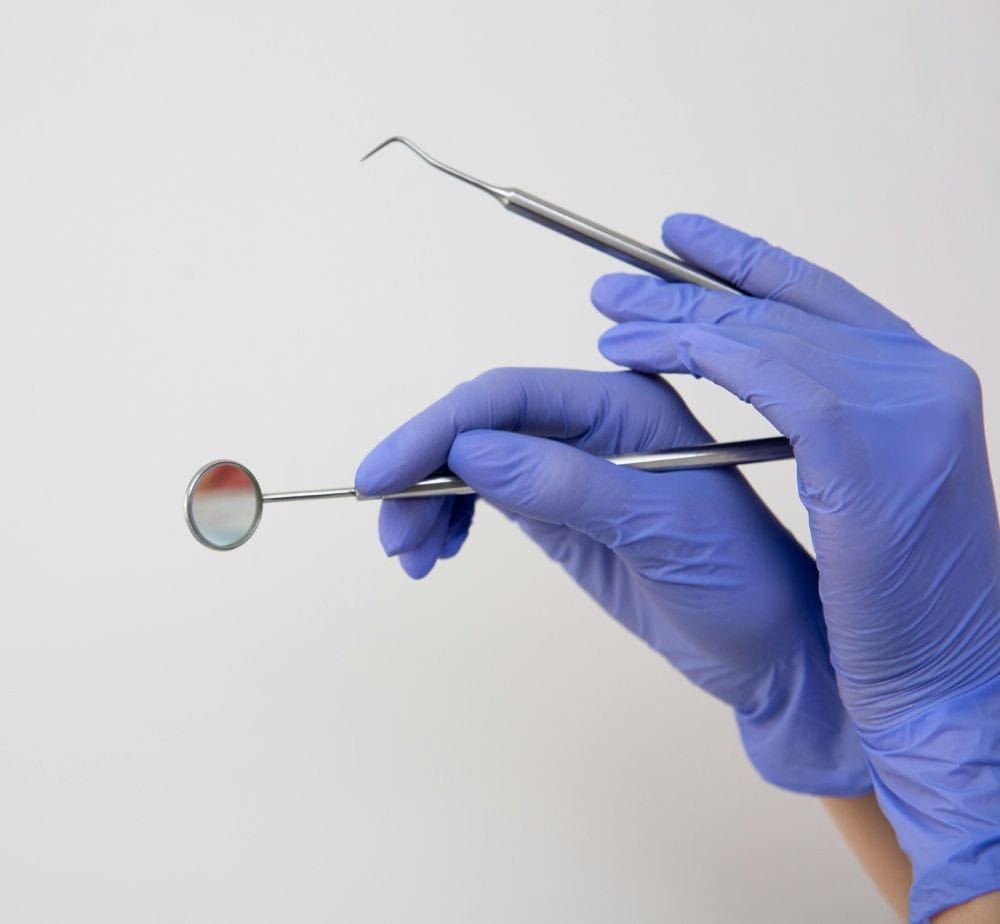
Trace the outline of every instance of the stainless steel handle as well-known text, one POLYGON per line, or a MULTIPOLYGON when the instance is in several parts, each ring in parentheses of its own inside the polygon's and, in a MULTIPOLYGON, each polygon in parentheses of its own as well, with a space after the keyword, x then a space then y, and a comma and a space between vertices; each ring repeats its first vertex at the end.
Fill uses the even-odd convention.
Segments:
MULTIPOLYGON (((784 436, 751 440, 684 447, 659 453, 628 454, 606 458, 609 463, 649 472, 660 472, 729 466, 792 458, 793 452, 791 444, 784 436)), ((435 496, 474 494, 474 490, 455 475, 441 474, 423 480, 399 492, 377 497, 357 495, 359 500, 431 497, 435 496)))
POLYGON ((505 190, 499 200, 508 210, 652 274, 675 281, 696 284, 708 289, 736 294, 744 294, 738 289, 718 278, 685 262, 519 189, 505 190))

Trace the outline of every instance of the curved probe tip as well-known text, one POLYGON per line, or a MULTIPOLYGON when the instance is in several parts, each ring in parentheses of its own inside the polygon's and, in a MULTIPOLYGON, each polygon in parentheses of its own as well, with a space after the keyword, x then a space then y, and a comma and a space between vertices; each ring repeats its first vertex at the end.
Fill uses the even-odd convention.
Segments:
POLYGON ((362 162, 390 144, 396 142, 403 144, 425 162, 436 169, 464 182, 487 193, 506 206, 512 191, 480 180, 455 168, 445 164, 430 155, 406 137, 396 135, 388 138, 374 148, 362 158, 362 162))
POLYGON ((361 162, 363 162, 390 144, 396 142, 400 142, 411 148, 415 147, 409 140, 402 136, 395 135, 386 139, 380 143, 361 158, 361 162))

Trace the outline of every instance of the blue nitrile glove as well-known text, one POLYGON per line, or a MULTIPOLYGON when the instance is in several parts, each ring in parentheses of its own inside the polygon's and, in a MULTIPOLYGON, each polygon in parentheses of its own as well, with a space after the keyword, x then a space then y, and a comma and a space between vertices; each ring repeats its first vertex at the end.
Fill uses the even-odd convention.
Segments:
MULTIPOLYGON (((446 464, 486 500, 508 514, 610 614, 670 660, 694 682, 735 708, 746 751, 762 776, 792 790, 835 795, 859 794, 872 786, 859 744, 838 698, 823 627, 814 562, 734 470, 691 471, 654 474, 617 467, 595 456, 657 450, 711 441, 674 392, 661 379, 629 373, 600 373, 537 369, 501 369, 464 384, 397 430, 368 455, 358 470, 355 484, 364 495, 396 492, 446 464)), ((425 576, 437 559, 455 555, 469 529, 473 497, 383 501, 380 520, 381 543, 413 577, 425 576)))
POLYGON ((910 910, 915 921, 1000 886, 1000 538, 984 437, 979 385, 971 368, 922 339, 905 322, 834 275, 756 239, 699 216, 676 215, 664 222, 663 239, 675 252, 756 296, 742 297, 623 273, 604 277, 593 286, 593 304, 619 324, 601 337, 600 350, 615 363, 650 372, 684 372, 706 377, 753 405, 794 443, 801 499, 808 511, 820 575, 820 591, 839 688, 870 759, 877 796, 915 868, 910 910))

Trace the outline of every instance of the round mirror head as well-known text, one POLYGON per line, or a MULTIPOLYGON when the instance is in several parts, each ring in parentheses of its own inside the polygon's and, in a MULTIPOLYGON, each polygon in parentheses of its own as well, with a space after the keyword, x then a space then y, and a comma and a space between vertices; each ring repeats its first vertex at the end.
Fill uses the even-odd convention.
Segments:
POLYGON ((190 530, 199 542, 214 550, 228 550, 240 546, 252 536, 260 520, 263 503, 260 487, 254 476, 244 465, 228 460, 220 460, 208 464, 197 472, 188 486, 185 504, 185 517, 190 530))

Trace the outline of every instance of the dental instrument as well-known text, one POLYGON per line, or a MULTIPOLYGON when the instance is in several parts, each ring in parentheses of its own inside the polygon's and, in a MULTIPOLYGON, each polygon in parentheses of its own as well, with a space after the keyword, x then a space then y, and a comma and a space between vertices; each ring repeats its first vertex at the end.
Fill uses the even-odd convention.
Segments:
POLYGON ((664 252, 657 250, 520 189, 503 187, 488 183, 437 160, 404 136, 395 135, 383 141, 364 156, 362 162, 394 142, 402 144, 431 166, 490 195, 508 210, 652 274, 672 281, 696 284, 710 290, 739 294, 744 294, 737 288, 713 275, 664 252))
MULTIPOLYGON (((475 491, 450 472, 433 475, 397 493, 376 497, 362 495, 353 487, 348 487, 263 494, 256 478, 246 466, 231 460, 216 460, 202 467, 192 478, 185 493, 184 512, 185 520, 193 536, 203 545, 218 551, 231 550, 243 544, 254 534, 260 521, 264 503, 350 497, 359 500, 376 500, 470 494, 475 491)), ((606 457, 611 464, 652 472, 660 472, 729 466, 791 458, 793 454, 791 444, 783 436, 743 441, 678 448, 660 453, 643 453, 606 457)))

